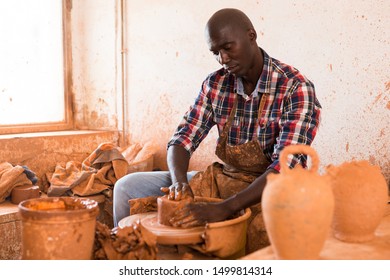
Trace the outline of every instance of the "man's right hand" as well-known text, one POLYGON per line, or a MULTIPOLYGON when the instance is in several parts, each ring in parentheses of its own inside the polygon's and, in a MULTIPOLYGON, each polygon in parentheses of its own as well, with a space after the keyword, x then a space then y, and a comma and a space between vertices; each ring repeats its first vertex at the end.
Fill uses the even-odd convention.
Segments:
POLYGON ((165 187, 161 188, 161 192, 162 191, 166 194, 167 194, 168 199, 179 201, 177 200, 189 199, 193 200, 194 196, 192 191, 188 183, 186 183, 176 182, 169 187, 165 187))

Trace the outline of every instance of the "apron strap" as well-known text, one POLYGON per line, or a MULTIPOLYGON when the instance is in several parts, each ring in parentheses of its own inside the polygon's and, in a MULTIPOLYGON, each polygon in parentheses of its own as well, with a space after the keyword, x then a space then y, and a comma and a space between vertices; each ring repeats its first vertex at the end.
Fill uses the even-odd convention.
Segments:
POLYGON ((257 138, 259 124, 262 114, 263 111, 265 106, 266 100, 266 94, 263 93, 261 97, 260 103, 258 111, 258 116, 257 120, 255 124, 254 131, 253 135, 252 140, 256 138, 257 138))
POLYGON ((220 139, 227 139, 228 132, 230 128, 234 118, 236 111, 238 102, 237 97, 234 101, 233 107, 226 123, 224 126, 224 127, 221 134, 220 135, 220 139))
MULTIPOLYGON (((227 138, 228 132, 230 128, 234 118, 237 108, 238 100, 238 96, 234 101, 233 107, 231 112, 225 125, 220 135, 220 139, 224 139, 227 138)), ((266 102, 266 94, 262 94, 259 106, 258 113, 258 117, 256 122, 255 123, 254 132, 252 137, 252 141, 253 140, 257 138, 259 124, 266 102)))

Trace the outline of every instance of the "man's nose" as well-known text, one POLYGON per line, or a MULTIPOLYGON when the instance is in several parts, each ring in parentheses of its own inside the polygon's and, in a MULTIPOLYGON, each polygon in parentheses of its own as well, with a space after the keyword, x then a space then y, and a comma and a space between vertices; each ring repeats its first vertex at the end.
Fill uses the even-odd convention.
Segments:
POLYGON ((220 50, 217 57, 218 62, 222 65, 227 64, 230 60, 229 56, 228 55, 224 50, 220 50))

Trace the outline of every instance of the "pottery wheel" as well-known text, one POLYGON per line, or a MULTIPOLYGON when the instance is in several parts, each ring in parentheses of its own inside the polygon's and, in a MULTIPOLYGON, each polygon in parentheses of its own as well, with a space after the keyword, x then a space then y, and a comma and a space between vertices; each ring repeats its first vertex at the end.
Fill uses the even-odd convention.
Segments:
POLYGON ((193 244, 202 243, 204 242, 202 235, 206 229, 202 226, 185 229, 181 228, 172 227, 160 224, 157 221, 157 212, 149 212, 145 213, 132 215, 121 220, 117 225, 121 228, 126 227, 139 220, 142 225, 148 230, 154 234, 157 238, 157 243, 164 245, 193 244))

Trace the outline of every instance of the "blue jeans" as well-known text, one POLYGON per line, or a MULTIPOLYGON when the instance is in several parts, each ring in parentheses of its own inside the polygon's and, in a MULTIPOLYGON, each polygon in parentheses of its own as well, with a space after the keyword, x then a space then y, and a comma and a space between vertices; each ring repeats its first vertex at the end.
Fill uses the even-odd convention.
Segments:
MULTIPOLYGON (((152 172, 139 172, 128 174, 117 181, 114 187, 113 204, 114 227, 118 226, 120 220, 130 215, 130 207, 128 200, 136 198, 140 198, 150 196, 161 196, 165 194, 159 189, 162 187, 169 187, 172 183, 170 173, 167 171, 154 171, 152 172)), ((187 172, 187 179, 190 180, 198 171, 187 172)))

